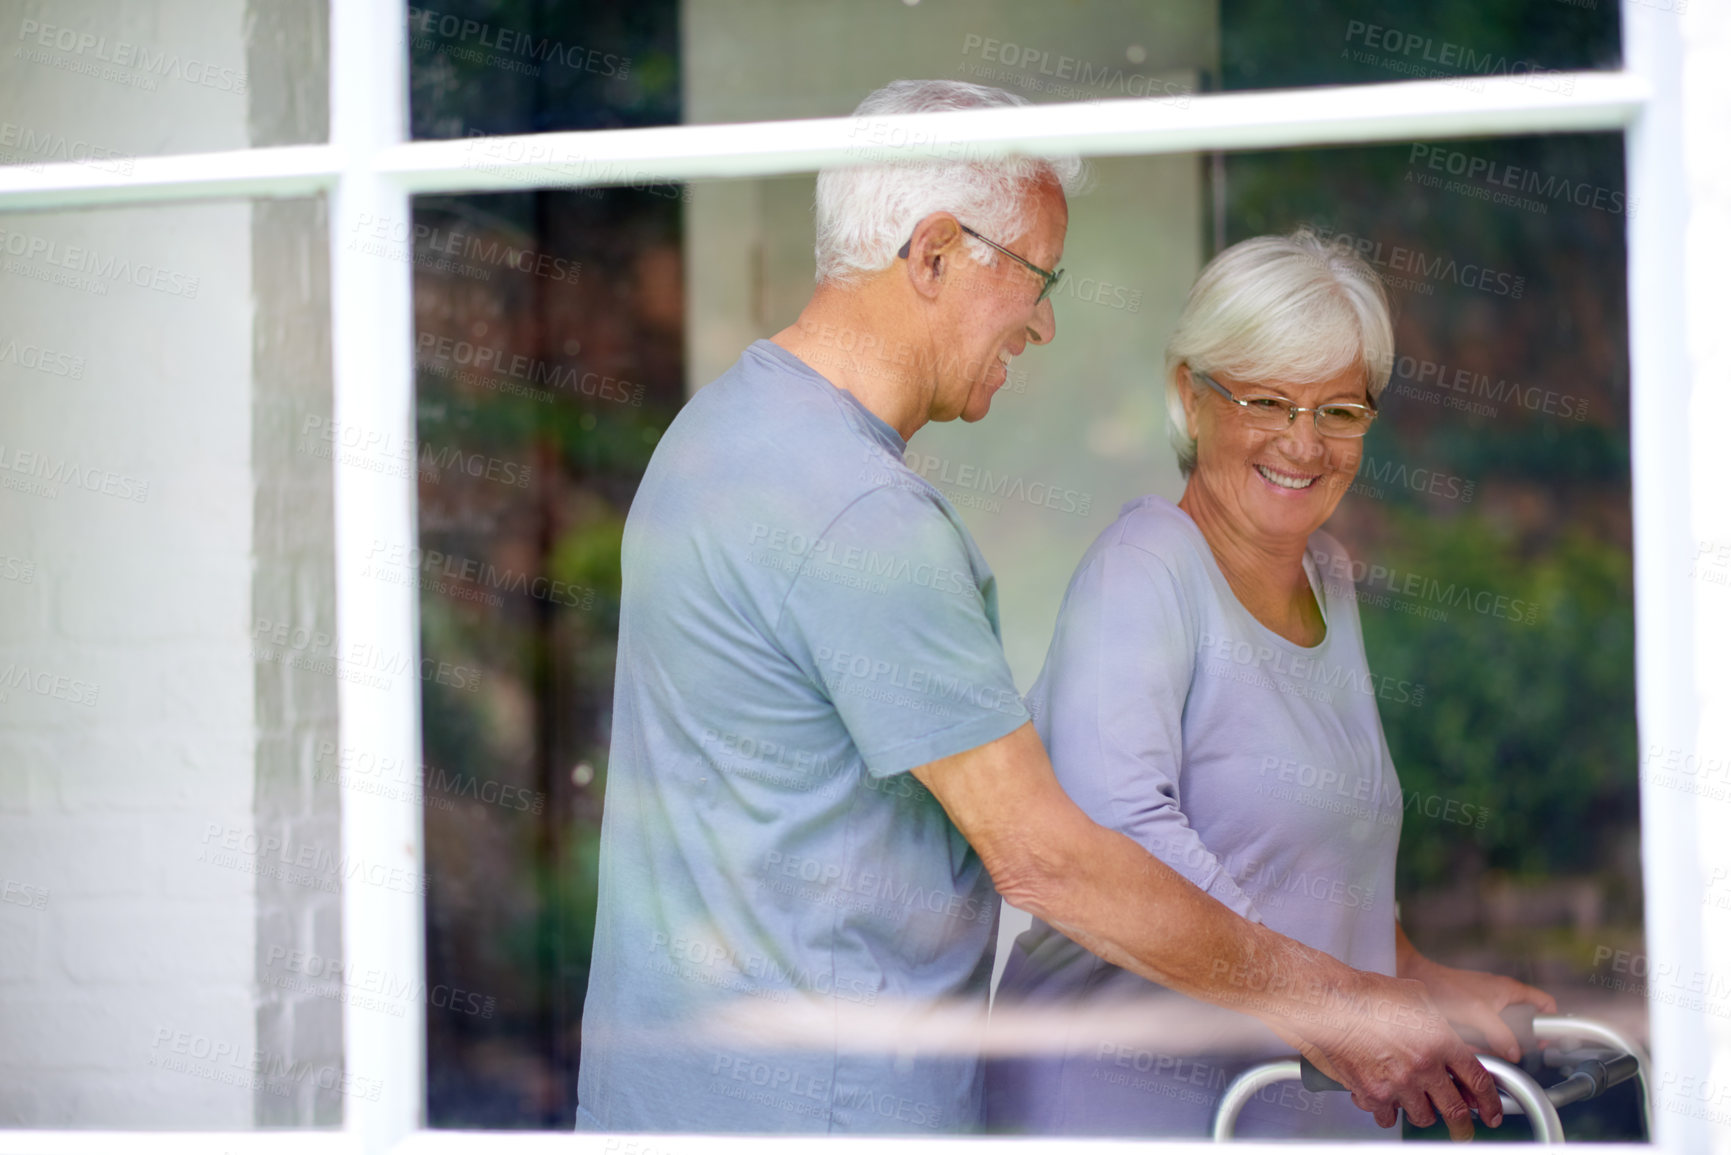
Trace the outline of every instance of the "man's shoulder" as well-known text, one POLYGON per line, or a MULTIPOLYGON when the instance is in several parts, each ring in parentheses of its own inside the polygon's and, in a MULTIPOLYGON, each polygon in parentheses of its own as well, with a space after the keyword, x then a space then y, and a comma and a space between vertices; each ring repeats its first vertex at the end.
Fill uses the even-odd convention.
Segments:
POLYGON ((896 456, 873 435, 851 401, 824 377, 772 342, 760 340, 749 346, 729 369, 694 393, 667 432, 681 440, 700 438, 706 459, 733 470, 774 470, 779 463, 833 478, 841 467, 892 460, 896 456))

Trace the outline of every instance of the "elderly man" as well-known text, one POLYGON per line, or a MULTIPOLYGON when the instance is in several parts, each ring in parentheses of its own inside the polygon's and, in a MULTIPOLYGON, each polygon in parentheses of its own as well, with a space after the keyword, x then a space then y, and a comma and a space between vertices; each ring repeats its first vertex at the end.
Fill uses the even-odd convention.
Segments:
MULTIPOLYGON (((926 422, 984 418, 1014 356, 1056 335, 1051 301, 1078 161, 1007 160, 826 170, 818 180, 818 289, 793 326, 748 348, 734 367, 695 396, 666 431, 643 478, 625 528, 616 697, 603 826, 594 960, 583 1023, 578 1126, 614 1130, 967 1132, 979 1125, 982 1034, 1001 894, 1110 961, 1186 993, 1257 1015, 1343 1080, 1386 1126, 1400 1105, 1422 1126, 1440 1111, 1456 1134, 1471 1134, 1469 1104, 1494 1123, 1501 1114, 1489 1077, 1414 984, 1358 971, 1236 915, 1124 836, 1095 825, 1061 791, 1002 656, 993 577, 954 508, 902 461, 907 442, 926 422)), ((861 117, 1023 103, 1001 91, 952 82, 897 82, 866 98, 861 117)))

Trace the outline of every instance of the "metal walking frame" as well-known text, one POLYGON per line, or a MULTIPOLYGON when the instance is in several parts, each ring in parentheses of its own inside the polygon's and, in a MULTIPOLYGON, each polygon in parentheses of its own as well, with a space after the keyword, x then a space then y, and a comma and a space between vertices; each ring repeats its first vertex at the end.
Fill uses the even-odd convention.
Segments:
MULTIPOLYGON (((1649 1078, 1649 1060, 1643 1048, 1625 1033, 1595 1020, 1560 1015, 1534 1017, 1531 1031, 1538 1040, 1555 1044, 1574 1041, 1596 1045, 1563 1049, 1553 1046, 1537 1053, 1545 1066, 1563 1071, 1565 1078, 1547 1087, 1519 1066, 1487 1055, 1478 1057, 1498 1087, 1505 1115, 1528 1115, 1538 1143, 1563 1143, 1564 1135, 1558 1108, 1595 1097, 1632 1077, 1639 1081, 1645 1127, 1649 1138, 1653 1133, 1653 1109, 1649 1078)), ((1231 1141, 1241 1111, 1265 1087, 1300 1078, 1309 1091, 1346 1090, 1304 1060, 1295 1058, 1262 1063, 1244 1072, 1228 1086, 1216 1112, 1212 1135, 1215 1142, 1231 1141)))

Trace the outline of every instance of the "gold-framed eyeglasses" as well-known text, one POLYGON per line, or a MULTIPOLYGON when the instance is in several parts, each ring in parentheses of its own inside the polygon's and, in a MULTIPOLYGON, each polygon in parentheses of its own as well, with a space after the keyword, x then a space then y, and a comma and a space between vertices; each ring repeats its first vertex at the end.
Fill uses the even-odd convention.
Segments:
POLYGON ((1312 413, 1314 426, 1320 435, 1337 438, 1357 438, 1365 436, 1378 413, 1374 404, 1332 403, 1312 408, 1298 406, 1288 399, 1277 395, 1260 393, 1237 397, 1204 372, 1191 367, 1189 371, 1193 378, 1211 388, 1239 407, 1246 423, 1251 428, 1267 431, 1282 431, 1291 427, 1300 413, 1312 413))
MULTIPOLYGON (((1061 281, 1065 270, 1049 271, 1027 260, 1018 254, 990 239, 964 224, 957 222, 959 227, 967 234, 1018 262, 1042 279, 1042 288, 1034 303, 1036 306, 1047 299, 1061 281)), ((907 259, 911 249, 912 236, 898 249, 897 256, 902 259, 907 259)))

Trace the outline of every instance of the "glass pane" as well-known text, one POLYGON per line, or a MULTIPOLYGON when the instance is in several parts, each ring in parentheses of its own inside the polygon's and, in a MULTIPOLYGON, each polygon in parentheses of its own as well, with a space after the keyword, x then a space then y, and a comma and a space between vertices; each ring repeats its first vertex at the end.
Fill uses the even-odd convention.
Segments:
POLYGON ((942 3, 813 4, 795 0, 663 0, 626 6, 580 3, 549 5, 519 0, 456 0, 438 7, 407 6, 414 137, 429 138, 680 123, 718 123, 847 115, 867 93, 896 78, 950 79, 998 87, 1037 103, 1161 97, 1181 107, 1198 91, 1386 82, 1436 76, 1460 76, 1469 87, 1495 76, 1515 76, 1549 91, 1567 86, 1557 71, 1617 68, 1621 57, 1616 5, 1612 1, 1498 6, 1455 0, 1423 7, 1345 0, 1295 6, 1272 0, 1175 0, 1151 6, 1087 0, 1057 6, 1034 0, 964 0, 942 3))
MULTIPOLYGON (((1480 92, 1486 78, 1513 77, 1541 92, 1569 94, 1573 84, 1558 72, 1616 69, 1622 65, 1618 5, 1608 0, 1567 0, 1552 4, 1482 5, 1459 0, 1417 6, 1360 0, 1330 0, 1304 5, 1283 4, 1275 0, 1220 0, 1220 86, 1229 90, 1382 83, 1411 79, 1456 78, 1466 91, 1480 92)), ((1688 0, 1643 0, 1646 6, 1682 13, 1688 0)))
MULTIPOLYGON (((1195 276, 1228 243, 1305 224, 1355 247, 1386 280, 1393 304, 1397 357, 1356 480, 1327 527, 1355 559, 1331 577, 1354 601, 1401 790, 1386 801, 1402 832, 1395 895, 1413 942, 1439 962, 1514 975, 1551 991, 1565 1008, 1645 1034, 1645 1001, 1613 968, 1642 951, 1633 670, 1623 231, 1627 214, 1619 137, 1574 135, 1390 147, 1099 160, 1092 190, 1071 203, 1054 343, 1018 356, 984 423, 932 423, 915 434, 903 459, 955 508, 995 573, 1003 651, 1024 694, 1045 662, 1065 590, 1085 551, 1133 498, 1184 492, 1167 437, 1163 352, 1195 276)), ((622 528, 650 454, 685 396, 721 375, 750 343, 790 325, 812 293, 811 176, 666 188, 421 199, 415 213, 422 539, 392 563, 421 589, 426 654, 483 671, 481 693, 429 687, 425 722, 429 891, 429 982, 478 994, 483 1008, 431 1016, 429 1118, 436 1127, 570 1128, 594 930, 599 825, 612 751, 622 528)), ((1632 1094, 1624 1087, 1567 1115, 1570 1137, 1629 1138, 1639 1133, 1632 1094)), ((1321 813, 1337 803, 1296 765, 1290 781, 1246 786, 1321 813)), ((1028 917, 1007 909, 996 947, 999 973, 1028 917)), ((1392 901, 1365 904, 1387 931, 1392 901)), ((811 1127, 805 1113, 764 1125, 811 1127)), ((728 1091, 699 1083, 691 1102, 728 1091)))
POLYGON ((0 27, 9 47, 0 57, 0 165, 34 165, 73 162, 120 173, 130 172, 129 157, 232 150, 256 146, 323 142, 328 139, 326 4, 313 0, 254 5, 238 0, 79 0, 69 4, 13 6, 0 27))
MULTIPOLYGON (((1633 598, 1624 237, 1630 214, 1620 136, 1586 134, 1227 156, 1222 164, 1227 241, 1306 224, 1347 241, 1383 276, 1395 306, 1396 361, 1355 482, 1328 527, 1348 548, 1370 667, 1384 682, 1381 716, 1401 781, 1404 824, 1396 879, 1403 924, 1420 948, 1454 965, 1509 973, 1552 992, 1564 1009, 1646 1035, 1646 996, 1613 966, 1642 952, 1636 736, 1633 713, 1633 598)), ((1629 1086, 1564 1113, 1569 1138, 1639 1138, 1638 1100, 1629 1086)), ((1298 788, 1295 800, 1321 805, 1329 791, 1298 788)))
POLYGON ((322 201, 284 200, 0 216, 7 256, 0 286, 0 802, 0 1127, 211 1130, 339 1126, 350 1095, 377 1096, 377 1082, 344 1069, 341 1026, 351 990, 341 985, 340 891, 345 882, 336 783, 318 777, 320 752, 336 743, 331 464, 316 431, 330 428, 328 238, 322 201))
POLYGON ((480 673, 468 684, 426 686, 423 773, 429 875, 428 982, 470 996, 429 1011, 430 1120, 438 1127, 570 1127, 577 1042, 595 900, 595 847, 612 696, 621 524, 649 453, 683 398, 680 200, 635 192, 518 194, 468 199, 422 198, 415 209, 416 333, 421 482, 420 541, 381 552, 378 577, 420 586, 425 656, 480 673))

